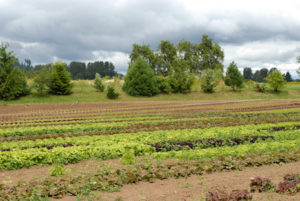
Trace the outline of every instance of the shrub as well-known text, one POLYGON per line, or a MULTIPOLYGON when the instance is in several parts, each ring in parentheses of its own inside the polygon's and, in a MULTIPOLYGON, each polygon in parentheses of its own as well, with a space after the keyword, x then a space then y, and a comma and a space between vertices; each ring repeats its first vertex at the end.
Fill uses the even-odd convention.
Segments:
POLYGON ((212 69, 208 69, 204 71, 201 78, 201 87, 202 91, 206 93, 210 93, 214 92, 214 89, 217 85, 217 79, 215 73, 212 69))
POLYGON ((224 79, 226 85, 231 87, 233 90, 234 92, 237 88, 241 88, 243 84, 243 77, 239 70, 238 69, 237 65, 233 62, 232 61, 227 69, 226 73, 225 80, 224 79))
POLYGON ((39 95, 43 95, 48 91, 49 79, 50 69, 46 67, 43 67, 38 73, 34 79, 34 85, 33 85, 39 95))
POLYGON ((28 87, 24 73, 17 67, 13 67, 13 66, 17 60, 14 55, 13 52, 7 52, 6 50, 8 46, 2 44, 0 48, 0 99, 6 100, 10 100, 18 98, 18 97, 28 95, 30 92, 29 87, 28 87))
POLYGON ((106 93, 107 97, 107 98, 112 99, 117 99, 119 97, 119 93, 115 92, 115 90, 113 86, 109 85, 107 89, 107 95, 106 93))
POLYGON ((96 75, 94 82, 94 88, 98 91, 103 92, 105 88, 104 84, 103 84, 100 76, 97 72, 96 75))
POLYGON ((170 84, 167 78, 168 77, 161 76, 157 76, 157 82, 158 88, 161 93, 170 93, 172 89, 171 88, 170 84))
POLYGON ((68 95, 72 93, 72 90, 73 86, 71 82, 71 76, 69 72, 67 70, 67 66, 65 63, 59 62, 57 62, 51 66, 52 70, 48 87, 49 87, 49 91, 51 94, 60 95, 68 95))
POLYGON ((255 88, 257 92, 259 92, 264 93, 266 89, 266 85, 264 83, 260 84, 261 83, 256 83, 255 88))
POLYGON ((282 88, 286 83, 285 79, 284 78, 281 73, 277 70, 278 71, 273 71, 272 73, 268 74, 268 75, 265 79, 269 85, 273 88, 275 92, 278 92, 280 88, 282 88))
POLYGON ((158 89, 156 77, 153 70, 149 64, 144 60, 140 57, 134 62, 134 63, 129 66, 128 72, 125 78, 125 81, 123 86, 123 90, 127 93, 132 96, 152 96, 158 93, 159 93, 159 89, 158 89))

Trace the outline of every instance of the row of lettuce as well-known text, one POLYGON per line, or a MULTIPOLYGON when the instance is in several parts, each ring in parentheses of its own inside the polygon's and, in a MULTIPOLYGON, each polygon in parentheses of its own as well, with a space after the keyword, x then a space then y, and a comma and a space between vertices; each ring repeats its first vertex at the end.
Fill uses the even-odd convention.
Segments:
POLYGON ((201 158, 209 158, 217 156, 245 156, 251 153, 256 153, 279 152, 283 150, 295 150, 300 149, 300 130, 298 130, 300 124, 296 122, 289 123, 250 125, 246 126, 224 127, 220 127, 201 129, 190 129, 162 131, 133 133, 113 135, 93 136, 87 136, 67 138, 48 139, 32 141, 4 142, 0 143, 0 169, 18 169, 24 167, 29 167, 35 165, 42 164, 65 163, 63 164, 74 163, 79 161, 93 158, 96 159, 106 159, 121 158, 126 149, 132 149, 137 156, 151 155, 156 158, 200 159, 201 158), (155 152, 155 148, 151 144, 156 143, 194 141, 204 139, 228 139, 245 137, 246 136, 273 136, 265 141, 259 140, 255 143, 248 142, 235 146, 225 144, 225 146, 205 148, 197 146, 192 149, 175 150, 164 152, 155 152), (72 146, 64 147, 58 145, 64 145, 66 144, 72 144, 72 146), (47 146, 53 146, 57 146, 47 150, 47 146), (278 131, 273 128, 283 128, 278 131))
POLYGON ((278 114, 254 115, 248 115, 216 116, 196 116, 194 117, 192 116, 184 118, 166 118, 162 119, 160 118, 156 119, 146 118, 138 118, 126 121, 115 121, 109 122, 105 121, 98 123, 87 122, 83 123, 74 121, 74 125, 70 123, 66 125, 46 125, 48 124, 37 126, 20 126, 13 128, 0 128, 0 137, 24 136, 33 135, 47 134, 70 133, 75 133, 92 132, 112 130, 119 130, 122 128, 129 127, 133 125, 140 125, 165 123, 188 122, 198 122, 200 126, 202 121, 206 121, 206 124, 222 121, 225 125, 227 121, 228 122, 234 122, 247 124, 251 120, 255 123, 256 120, 263 121, 260 123, 267 122, 271 122, 276 120, 278 122, 292 121, 296 121, 300 119, 299 113, 289 114, 290 115, 278 114))

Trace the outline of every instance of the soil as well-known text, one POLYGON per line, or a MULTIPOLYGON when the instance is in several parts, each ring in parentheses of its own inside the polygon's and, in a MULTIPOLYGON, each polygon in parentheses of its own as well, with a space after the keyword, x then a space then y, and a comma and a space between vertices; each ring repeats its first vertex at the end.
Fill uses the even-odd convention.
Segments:
MULTIPOLYGON (((99 201, 115 201, 117 197, 121 197, 123 201, 198 201, 205 200, 205 196, 208 190, 214 187, 222 187, 229 191, 236 189, 242 190, 245 189, 249 189, 250 178, 258 176, 269 178, 276 185, 283 180, 284 175, 291 173, 300 173, 300 162, 296 162, 282 165, 281 166, 277 165, 247 168, 241 171, 228 171, 205 174, 201 176, 193 176, 186 178, 159 180, 157 180, 153 183, 145 182, 141 182, 137 184, 132 184, 124 185, 119 192, 107 193, 109 192, 97 192, 95 193, 99 201)), ((34 178, 39 179, 49 176, 49 170, 50 166, 44 166, 42 167, 37 166, 29 168, 24 168, 19 170, 5 171, 0 171, 1 183, 4 183, 12 185, 16 184, 19 180, 29 181, 34 178)), ((104 161, 88 160, 75 164, 66 165, 67 174, 75 175, 86 172, 94 172, 104 161)), ((286 195, 282 195, 275 193, 253 193, 253 200, 258 201, 300 201, 300 193, 294 196, 286 195)), ((120 160, 117 159, 105 161, 112 164, 116 167, 120 166, 120 160)), ((76 197, 67 196, 59 201, 75 201, 76 197)))
MULTIPOLYGON (((280 166, 277 165, 247 168, 242 171, 219 172, 200 176, 196 176, 194 175, 186 179, 184 178, 177 179, 157 180, 153 183, 142 182, 135 184, 124 185, 120 191, 111 193, 103 192, 99 192, 95 193, 98 201, 116 201, 118 197, 125 201, 200 201, 205 200, 205 196, 208 190, 214 187, 222 187, 229 191, 236 189, 241 189, 239 190, 248 189, 249 191, 250 178, 258 176, 269 178, 276 185, 283 180, 284 175, 291 173, 300 173, 300 162, 291 163, 280 166)), ((253 201, 300 201, 300 193, 293 196, 289 195, 283 195, 272 192, 273 193, 253 193, 253 201)), ((65 197, 59 201, 75 201, 76 197, 65 197)))

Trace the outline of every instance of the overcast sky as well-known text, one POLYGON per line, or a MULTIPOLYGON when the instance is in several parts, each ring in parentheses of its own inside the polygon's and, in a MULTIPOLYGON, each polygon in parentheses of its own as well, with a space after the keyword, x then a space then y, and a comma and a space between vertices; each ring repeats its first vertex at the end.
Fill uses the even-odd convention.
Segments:
POLYGON ((156 49, 160 40, 169 40, 175 43, 181 40, 188 40, 198 44, 203 34, 207 34, 222 46, 225 53, 225 67, 233 60, 242 68, 247 66, 255 68, 265 67, 270 68, 276 66, 283 72, 289 71, 294 75, 299 65, 296 61, 296 56, 300 54, 300 1, 294 0, 277 1, 257 0, 248 1, 244 0, 158 0, 16 0, 0 0, 0 41, 10 43, 10 49, 14 50, 20 59, 30 58, 34 64, 43 63, 49 63, 58 60, 67 61, 81 61, 108 60, 113 62, 119 72, 126 72, 129 54, 133 43, 144 44, 150 44, 152 49, 156 49))

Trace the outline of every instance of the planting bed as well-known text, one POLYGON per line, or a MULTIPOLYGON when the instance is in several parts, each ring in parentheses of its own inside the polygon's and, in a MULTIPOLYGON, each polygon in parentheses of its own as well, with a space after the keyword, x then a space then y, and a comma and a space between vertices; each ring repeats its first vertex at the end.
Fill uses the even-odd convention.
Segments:
POLYGON ((288 100, 200 101, 158 101, 136 102, 104 103, 50 104, 14 105, 0 106, 0 174, 6 175, 0 182, 0 200, 25 200, 33 196, 47 197, 54 199, 70 196, 83 196, 84 189, 91 194, 95 191, 114 191, 129 183, 162 179, 184 177, 192 175, 201 175, 205 173, 226 170, 238 170, 251 166, 256 166, 294 162, 300 160, 300 100, 288 100), (24 176, 25 181, 20 183, 8 181, 7 175, 13 174, 26 168, 36 168, 41 165, 63 165, 71 164, 80 166, 82 161, 95 160, 100 161, 124 158, 128 151, 132 152, 140 161, 129 166, 120 164, 115 168, 108 169, 99 165, 99 169, 81 174, 73 174, 67 171, 67 175, 60 177, 50 177, 49 170, 40 175, 40 180, 33 180, 28 176, 24 176))

